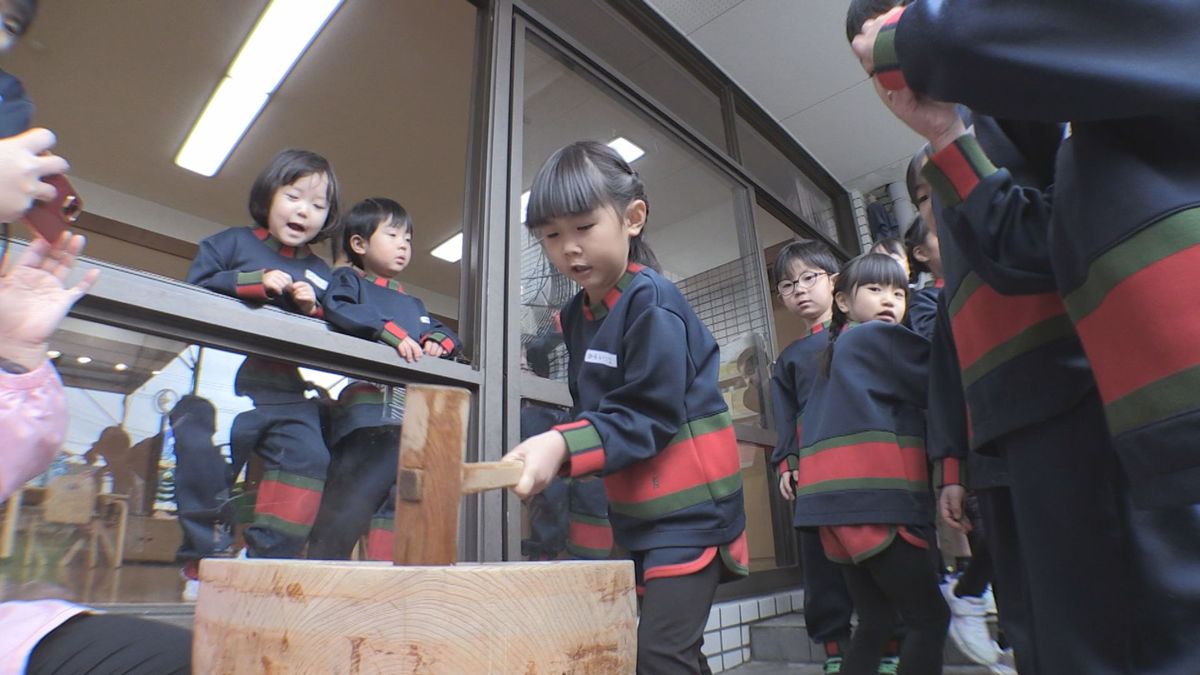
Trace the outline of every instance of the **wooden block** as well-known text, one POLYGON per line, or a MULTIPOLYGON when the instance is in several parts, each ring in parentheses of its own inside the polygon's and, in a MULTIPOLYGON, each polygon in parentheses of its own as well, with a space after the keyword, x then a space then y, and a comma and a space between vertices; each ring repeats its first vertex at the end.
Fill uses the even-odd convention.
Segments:
POLYGON ((205 559, 200 567, 201 589, 195 611, 193 669, 196 673, 322 673, 505 674, 573 674, 616 675, 634 672, 636 656, 636 606, 632 563, 627 561, 470 564, 434 567, 406 567, 380 563, 250 559, 205 559))
POLYGON ((470 392, 461 388, 414 384, 407 387, 404 423, 402 427, 398 473, 404 495, 396 500, 394 560, 397 565, 447 565, 457 561, 457 530, 469 414, 470 392))
POLYGON ((464 464, 462 468, 462 480, 461 489, 463 494, 472 494, 482 491, 516 486, 522 474, 524 463, 519 461, 501 461, 499 462, 483 462, 464 464))

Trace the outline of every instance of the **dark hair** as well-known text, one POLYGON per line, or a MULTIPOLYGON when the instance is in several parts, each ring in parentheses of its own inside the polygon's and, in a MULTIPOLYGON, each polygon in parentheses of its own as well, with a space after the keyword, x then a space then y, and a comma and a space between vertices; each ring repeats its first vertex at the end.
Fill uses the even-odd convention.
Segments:
POLYGON ((918 214, 914 218, 905 234, 905 243, 912 276, 916 277, 920 272, 930 272, 928 266, 923 262, 917 259, 915 255, 915 248, 924 244, 926 238, 930 231, 928 224, 922 216, 918 214))
POLYGON ((868 20, 873 19, 886 13, 895 7, 909 4, 912 0, 851 0, 846 17, 846 33, 848 41, 852 42, 854 38, 860 33, 863 25, 868 20))
POLYGON ((318 242, 334 235, 339 225, 338 197, 339 191, 338 182, 329 162, 322 156, 306 150, 286 149, 277 154, 253 182, 249 197, 249 211, 255 223, 264 228, 268 226, 268 218, 273 199, 277 190, 306 176, 317 174, 324 174, 328 181, 326 195, 328 202, 328 210, 325 222, 313 241, 318 242))
POLYGON ((906 171, 906 185, 910 200, 913 204, 914 208, 918 206, 917 190, 920 185, 928 183, 924 177, 920 174, 921 170, 933 155, 932 148, 927 142, 912 157, 906 171))
POLYGON ((780 250, 775 260, 774 269, 775 282, 778 283, 788 278, 791 273, 791 268, 795 262, 800 262, 809 267, 826 271, 831 275, 838 271, 839 265, 828 246, 821 242, 814 240, 797 240, 790 243, 780 250))
POLYGON ((876 284, 901 288, 908 292, 907 280, 895 260, 885 254, 865 253, 851 260, 843 266, 835 281, 833 291, 835 299, 830 326, 829 344, 822 357, 822 372, 825 376, 829 375, 836 340, 849 321, 849 315, 842 311, 836 301, 837 294, 842 293, 849 297, 852 302, 856 289, 863 285, 876 284))
MULTIPOLYGON (((553 219, 585 213, 601 207, 611 207, 622 218, 627 207, 635 200, 643 200, 649 206, 642 179, 616 151, 604 144, 593 141, 577 141, 554 152, 541 167, 534 178, 527 207, 526 227, 533 229, 546 225, 553 219)), ((661 272, 656 256, 643 239, 644 231, 631 238, 628 259, 661 272)))
POLYGON ((901 255, 907 255, 907 250, 904 241, 898 237, 885 237, 874 241, 867 252, 872 252, 879 248, 901 255))
MULTIPOLYGON (((353 264, 361 269, 363 265, 362 257, 353 250, 350 245, 351 238, 357 235, 368 241, 382 224, 389 223, 399 228, 406 228, 410 235, 415 232, 412 220, 406 209, 395 200, 379 197, 362 199, 350 209, 343 220, 341 236, 339 242, 346 255, 353 264)), ((335 250, 335 257, 339 252, 335 250)))

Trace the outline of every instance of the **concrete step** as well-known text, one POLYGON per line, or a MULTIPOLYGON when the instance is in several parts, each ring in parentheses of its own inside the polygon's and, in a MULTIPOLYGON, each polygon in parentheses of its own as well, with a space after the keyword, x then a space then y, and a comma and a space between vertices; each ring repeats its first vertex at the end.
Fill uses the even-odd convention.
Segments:
MULTIPOLYGON (((824 654, 822 647, 811 642, 807 634, 804 616, 800 613, 792 613, 755 623, 750 626, 750 637, 751 657, 753 661, 798 664, 811 664, 824 663, 824 654)), ((976 665, 958 649, 948 636, 944 654, 945 665, 976 665)), ((997 629, 995 617, 989 617, 988 625, 994 639, 997 629)))

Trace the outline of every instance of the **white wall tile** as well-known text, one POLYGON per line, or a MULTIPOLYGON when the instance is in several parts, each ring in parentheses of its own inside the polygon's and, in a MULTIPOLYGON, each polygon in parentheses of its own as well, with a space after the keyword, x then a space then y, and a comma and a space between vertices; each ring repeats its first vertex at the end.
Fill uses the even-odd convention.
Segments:
POLYGON ((704 638, 702 646, 702 653, 706 655, 710 655, 722 652, 720 634, 719 630, 714 632, 704 634, 704 638))
POLYGON ((741 635, 740 627, 735 626, 721 629, 721 640, 722 650, 726 651, 739 648, 743 646, 741 635))

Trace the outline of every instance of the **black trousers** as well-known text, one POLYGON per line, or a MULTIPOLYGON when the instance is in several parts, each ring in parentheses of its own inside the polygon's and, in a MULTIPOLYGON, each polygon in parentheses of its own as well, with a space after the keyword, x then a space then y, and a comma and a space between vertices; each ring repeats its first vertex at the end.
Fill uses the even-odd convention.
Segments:
MULTIPOLYGON (((990 562, 988 566, 992 573, 993 592, 999 614, 998 619, 1005 636, 1013 650, 1018 671, 1023 675, 1037 675, 1036 652, 1030 605, 1033 601, 1022 561, 1022 547, 1017 532, 1010 491, 1005 487, 979 489, 976 494, 983 527, 979 529, 983 543, 982 549, 990 562)), ((979 555, 972 540, 973 555, 970 570, 974 569, 979 555)), ((962 579, 958 587, 962 590, 962 579)))
POLYGON ((842 573, 842 566, 828 559, 825 555, 817 531, 809 529, 797 530, 799 543, 804 587, 804 613, 807 632, 813 641, 821 644, 849 640, 851 633, 851 617, 854 607, 842 573))
POLYGON ((703 633, 723 567, 719 553, 705 568, 691 575, 652 579, 646 582, 642 600, 637 639, 637 675, 711 675, 706 659, 702 652, 703 633))
POLYGON ((319 509, 310 537, 308 555, 309 559, 344 560, 349 558, 358 539, 366 534, 373 516, 385 509, 390 489, 396 484, 399 450, 400 426, 382 426, 357 429, 338 442, 334 449, 319 509))
POLYGON ((84 614, 75 616, 44 637, 31 653, 26 672, 32 675, 166 675, 191 673, 192 632, 188 630, 161 622, 127 616, 100 614, 84 614))
POLYGON ((900 656, 900 675, 938 675, 942 672, 943 649, 949 623, 950 613, 938 585, 939 567, 936 550, 919 548, 898 537, 885 550, 858 564, 840 566, 858 615, 858 624, 842 664, 841 672, 845 675, 874 675, 899 617, 907 628, 900 656))

